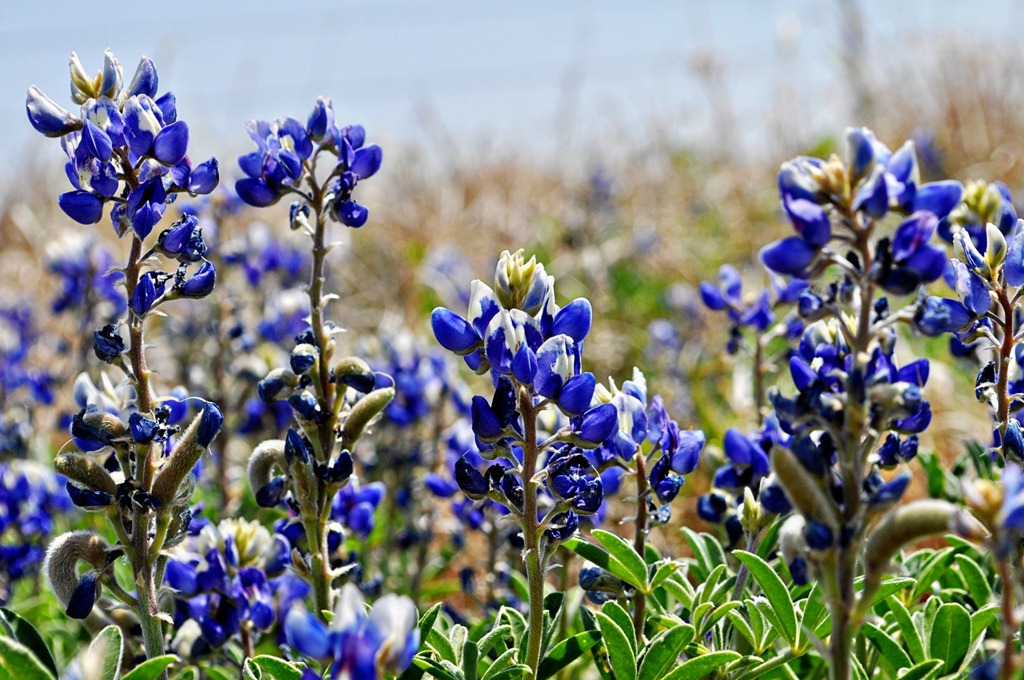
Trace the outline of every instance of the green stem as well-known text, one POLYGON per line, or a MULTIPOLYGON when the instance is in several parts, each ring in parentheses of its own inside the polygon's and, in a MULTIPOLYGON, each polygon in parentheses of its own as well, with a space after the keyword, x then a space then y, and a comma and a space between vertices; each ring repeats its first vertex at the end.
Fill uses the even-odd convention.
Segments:
MULTIPOLYGON (((635 477, 637 492, 636 502, 637 506, 634 529, 634 548, 641 558, 645 558, 645 543, 648 518, 646 497, 648 490, 648 484, 643 453, 638 449, 633 457, 636 462, 635 477)), ((633 621, 634 633, 638 648, 643 647, 644 626, 647 602, 645 593, 640 589, 636 589, 633 595, 633 621)))
POLYGON ((997 562, 1002 588, 1001 600, 1002 634, 1003 641, 1002 660, 1000 675, 1001 680, 1013 680, 1016 663, 1014 644, 1014 636, 1016 626, 1013 599, 1013 583, 1010 576, 1010 567, 1006 559, 999 559, 997 562))
POLYGON ((540 551, 540 534, 538 522, 538 494, 537 483, 534 479, 538 455, 536 423, 536 410, 532 402, 531 392, 524 388, 519 388, 519 409, 524 421, 524 453, 522 469, 524 500, 524 510, 522 522, 525 545, 523 555, 526 565, 529 590, 529 610, 526 664, 531 670, 532 676, 536 677, 540 662, 544 623, 544 577, 540 551))
POLYGON ((327 622, 324 612, 332 611, 331 595, 332 591, 332 581, 329 556, 327 552, 326 529, 326 523, 321 517, 302 517, 311 558, 311 570, 310 579, 313 590, 315 611, 318 617, 327 622))

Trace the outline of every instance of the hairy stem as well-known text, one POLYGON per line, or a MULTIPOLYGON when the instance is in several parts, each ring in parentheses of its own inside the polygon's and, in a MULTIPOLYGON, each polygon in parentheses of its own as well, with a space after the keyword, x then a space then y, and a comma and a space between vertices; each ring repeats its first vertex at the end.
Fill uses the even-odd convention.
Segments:
POLYGON ((538 452, 536 422, 536 412, 530 392, 524 388, 519 388, 519 408, 524 420, 524 451, 522 474, 524 499, 523 526, 524 543, 523 558, 526 563, 529 592, 529 609, 526 663, 536 678, 540 662, 544 623, 544 577, 540 551, 540 533, 538 519, 538 495, 537 482, 533 479, 536 471, 538 452))
MULTIPOLYGON (((636 462, 635 477, 637 492, 636 502, 637 506, 634 527, 634 538, 633 547, 643 560, 646 552, 645 547, 648 520, 647 503, 648 484, 643 453, 638 449, 634 456, 636 462)), ((638 588, 632 596, 634 633, 638 648, 643 647, 644 626, 647 602, 645 593, 638 588)))

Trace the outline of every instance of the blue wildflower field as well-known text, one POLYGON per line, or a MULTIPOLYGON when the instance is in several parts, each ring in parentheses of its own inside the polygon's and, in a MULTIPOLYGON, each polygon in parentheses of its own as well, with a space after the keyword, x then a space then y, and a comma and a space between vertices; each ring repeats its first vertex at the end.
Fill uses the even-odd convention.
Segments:
POLYGON ((920 119, 910 131, 881 115, 879 132, 855 125, 768 164, 709 158, 671 147, 564 177, 508 160, 432 171, 326 96, 274 120, 238 121, 240 156, 224 158, 191 137, 188 122, 206 103, 177 100, 151 59, 123 63, 108 49, 96 71, 70 55, 70 96, 28 87, 25 124, 53 141, 34 194, 5 215, 0 340, 0 678, 177 679, 697 680, 1023 677, 1024 583, 1024 228, 1012 196, 1024 177, 1014 164, 979 180, 981 164, 948 128, 920 119))

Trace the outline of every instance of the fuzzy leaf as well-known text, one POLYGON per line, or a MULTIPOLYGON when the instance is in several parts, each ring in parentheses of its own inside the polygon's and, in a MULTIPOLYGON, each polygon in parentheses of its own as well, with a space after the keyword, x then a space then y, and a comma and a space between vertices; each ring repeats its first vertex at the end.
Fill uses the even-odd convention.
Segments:
POLYGON ((563 545, 585 559, 618 577, 635 588, 642 590, 646 587, 646 578, 642 581, 623 563, 607 551, 579 537, 573 537, 566 540, 563 545))
POLYGON ((22 680, 54 680, 54 676, 27 646, 22 644, 10 637, 0 637, 0 677, 22 680))
POLYGON ((889 664, 893 671, 897 672, 912 665, 910 657, 903 648, 894 638, 884 631, 871 623, 865 623, 862 630, 864 635, 878 650, 881 659, 889 664))
POLYGON ((946 603, 940 607, 933 620, 929 645, 929 650, 932 657, 943 661, 941 675, 952 673, 959 665, 966 655, 971 641, 970 636, 963 633, 971 630, 971 622, 970 615, 961 605, 954 603, 946 603))
POLYGON ((648 569, 644 560, 628 542, 615 534, 601 529, 594 529, 592 534, 611 555, 627 568, 636 581, 629 581, 644 592, 648 592, 648 569))
POLYGON ((119 674, 123 651, 123 636, 121 630, 117 626, 111 625, 103 629, 93 640, 86 653, 86 658, 83 662, 83 667, 93 672, 86 672, 85 680, 116 680, 119 674))
POLYGON ((938 670, 943 664, 942 660, 932 659, 923 662, 914 666, 901 676, 899 676, 900 680, 922 680, 934 678, 938 676, 938 670))
POLYGON ((602 612, 595 612, 594 615, 597 620, 609 657, 610 663, 616 680, 636 680, 637 671, 636 660, 630 641, 632 637, 632 630, 625 631, 610 617, 602 612))
POLYGON ((692 626, 685 624, 680 624, 673 628, 663 631, 649 641, 646 647, 646 652, 640 665, 639 680, 658 680, 673 666, 685 646, 693 639, 695 632, 692 626))
POLYGON ((5 636, 13 639, 28 648, 39 661, 55 676, 59 675, 56 664, 50 651, 42 637, 31 623, 14 612, 6 608, 0 608, 0 636, 5 636))
POLYGON ((269 679, 274 680, 299 680, 303 673, 292 664, 278 657, 267 655, 260 655, 251 659, 251 662, 261 670, 261 677, 265 680, 269 679))
POLYGON ((551 649, 541 663, 538 669, 538 680, 545 680, 555 675, 589 650, 600 641, 601 635, 594 631, 585 631, 561 641, 551 649))
POLYGON ((173 654, 166 654, 145 661, 137 666, 131 671, 123 676, 120 680, 154 680, 157 678, 173 664, 180 660, 179 657, 173 654))
POLYGON ((726 664, 741 658, 739 653, 732 651, 719 651, 696 657, 689 660, 676 668, 663 678, 663 680, 698 680, 726 664))
POLYGON ((790 593, 778 575, 766 562, 756 555, 743 551, 736 550, 734 554, 748 569, 769 602, 778 620, 780 634, 792 645, 796 641, 798 626, 793 602, 790 593))

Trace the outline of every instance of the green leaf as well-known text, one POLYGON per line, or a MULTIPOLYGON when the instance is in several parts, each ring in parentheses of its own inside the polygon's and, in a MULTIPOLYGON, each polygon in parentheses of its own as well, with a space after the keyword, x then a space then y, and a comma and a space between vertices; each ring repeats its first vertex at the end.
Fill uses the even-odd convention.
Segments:
POLYGON ((252 664, 251 659, 246 658, 242 666, 242 676, 243 680, 262 680, 262 672, 259 667, 252 664))
POLYGON ((982 607, 991 599, 992 592, 983 570, 976 561, 967 555, 957 554, 955 560, 971 597, 976 607, 982 607))
POLYGON ((663 680, 698 680, 726 664, 741 658, 739 653, 732 651, 718 651, 693 658, 676 668, 663 678, 663 680))
POLYGON ((642 590, 646 587, 646 581, 639 581, 630 569, 607 551, 579 537, 573 537, 565 541, 563 545, 582 557, 621 579, 635 588, 642 590))
POLYGON ((10 637, 0 637, 0 678, 23 680, 54 680, 55 677, 28 647, 10 637))
POLYGON ((490 680, 495 676, 507 669, 512 667, 525 666, 516 662, 515 657, 518 652, 517 647, 512 647, 497 657, 490 665, 479 680, 490 680))
MULTIPOLYGON (((760 636, 756 634, 748 620, 748 614, 733 611, 727 612, 727 617, 734 628, 742 637, 746 639, 755 651, 761 651, 759 648, 761 643, 760 636)), ((746 606, 748 611, 754 610, 752 604, 749 600, 746 606)))
POLYGON ((34 626, 24 618, 7 608, 0 608, 0 634, 11 638, 28 648, 41 663, 55 676, 59 675, 56 664, 48 647, 34 626))
POLYGON ((903 642, 911 657, 917 664, 927 660, 921 638, 908 611, 898 599, 892 599, 889 603, 890 610, 893 614, 899 627, 903 642))
POLYGON ((592 534, 605 549, 629 571, 635 580, 634 585, 646 593, 648 589, 648 569, 643 557, 639 555, 629 542, 615 534, 601 529, 593 529, 592 534))
POLYGON ((442 608, 442 603, 438 603, 427 610, 420 619, 419 623, 420 637, 421 640, 426 640, 430 631, 432 630, 442 608))
POLYGON ((992 603, 978 610, 971 615, 971 635, 972 639, 976 638, 984 633, 984 630, 996 620, 999 613, 1000 607, 997 603, 992 603))
POLYGON ((158 677, 173 664, 180 660, 175 654, 166 654, 145 661, 126 674, 122 676, 121 680, 154 680, 158 677))
MULTIPOLYGON (((916 584, 917 580, 913 578, 903 577, 898 577, 883 581, 874 595, 872 601, 872 606, 879 604, 894 594, 908 587, 916 584)), ((862 589, 863 583, 862 577, 856 585, 859 592, 862 589)))
POLYGON ((462 648, 461 658, 464 680, 477 680, 477 668, 479 661, 479 650, 475 641, 464 641, 462 648))
POLYGON ((685 624, 679 624, 673 628, 663 631, 649 641, 646 647, 646 652, 640 665, 638 680, 659 680, 675 663, 683 649, 694 637, 695 632, 692 626, 685 624))
POLYGON ((636 645, 636 637, 632 619, 630 613, 625 610, 617 601, 612 600, 605 603, 602 607, 602 612, 614 621, 623 632, 626 633, 634 659, 638 656, 636 645))
POLYGON ((479 653, 481 657, 486 657, 490 652, 492 648, 511 634, 511 627, 506 624, 496 626, 477 641, 479 653))
POLYGON ((443 661, 447 661, 453 663, 457 663, 457 656, 456 651, 448 637, 442 632, 436 629, 432 629, 429 633, 425 643, 430 649, 434 651, 438 658, 443 661))
POLYGON ((657 565, 655 571, 650 583, 650 587, 652 591, 659 587, 666 579, 679 569, 681 565, 677 562, 673 561, 666 561, 657 565))
POLYGON ((878 649, 880 657, 883 661, 889 664, 893 671, 897 672, 912 665, 910 657, 896 641, 887 633, 871 623, 865 623, 862 629, 864 636, 878 649))
POLYGON ((603 612, 595 612, 594 614, 599 626, 614 674, 615 680, 636 680, 637 671, 635 655, 632 650, 630 642, 632 631, 625 632, 613 619, 603 612))
POLYGON ((189 666, 186 666, 177 671, 173 676, 171 680, 199 680, 199 672, 197 668, 189 666))
POLYGON ((542 661, 538 669, 538 680, 545 680, 555 675, 589 650, 600 641, 602 635, 593 631, 585 631, 561 641, 551 649, 542 661))
MULTIPOLYGON (((237 672, 229 672, 224 668, 217 666, 211 666, 205 669, 206 674, 210 680, 236 680, 237 676, 237 672)), ((179 680, 182 676, 182 673, 178 673, 175 677, 175 680, 179 680)), ((185 670, 195 670, 186 668, 185 670)))
POLYGON ((417 655, 413 659, 413 664, 420 668, 432 677, 442 680, 463 680, 440 663, 426 656, 417 655))
POLYGON ((936 659, 931 659, 918 664, 910 668, 903 674, 897 676, 901 680, 924 680, 927 678, 932 678, 937 677, 939 668, 943 665, 943 661, 936 659))
POLYGON ((913 600, 917 600, 934 582, 938 580, 953 560, 957 548, 949 547, 937 551, 921 565, 916 571, 918 575, 918 582, 911 595, 913 600))
POLYGON ((796 615, 791 595, 779 576, 766 562, 756 555, 743 551, 737 550, 732 553, 747 567, 769 602, 778 620, 780 634, 792 645, 795 643, 798 629, 796 615))
POLYGON ((957 668, 966 655, 971 641, 970 635, 965 633, 971 630, 971 622, 970 615, 961 605, 954 603, 946 603, 940 607, 933 620, 929 645, 930 654, 933 658, 941 660, 943 663, 940 675, 950 674, 957 668))
POLYGON ((94 674, 87 674, 87 680, 116 680, 119 674, 123 650, 123 638, 121 630, 117 626, 111 625, 105 628, 94 638, 87 651, 82 664, 84 668, 91 669, 94 674))
POLYGON ((251 659, 252 663, 261 669, 262 678, 276 680, 300 680, 302 672, 294 665, 278 657, 267 655, 260 655, 251 659))
POLYGON ((706 545, 699 534, 684 526, 681 530, 696 559, 696 565, 695 574, 699 580, 703 581, 707 577, 717 564, 723 564, 724 562, 713 562, 706 545))

